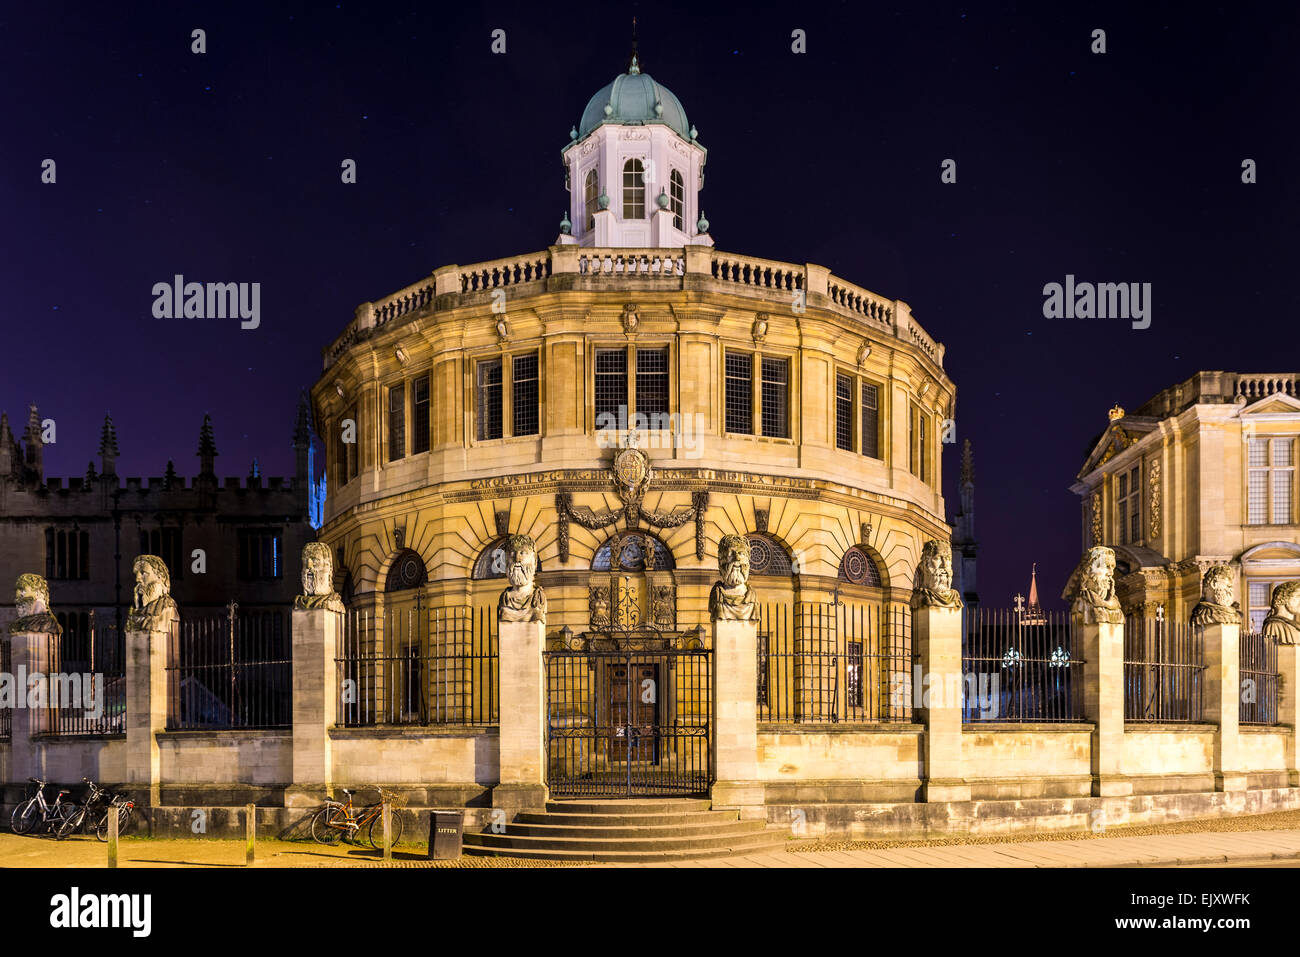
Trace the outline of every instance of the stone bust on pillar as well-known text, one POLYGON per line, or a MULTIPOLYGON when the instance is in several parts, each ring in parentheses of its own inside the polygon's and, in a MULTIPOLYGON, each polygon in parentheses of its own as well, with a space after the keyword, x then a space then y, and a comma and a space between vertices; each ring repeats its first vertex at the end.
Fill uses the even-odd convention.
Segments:
POLYGON ((545 624, 547 616, 547 602, 543 588, 534 582, 538 561, 535 544, 528 535, 510 535, 503 544, 506 555, 506 576, 511 586, 502 591, 498 603, 498 622, 537 622, 545 624))
POLYGON ((338 612, 344 612, 344 606, 340 597, 333 589, 333 558, 328 546, 320 542, 311 542, 304 546, 302 552, 302 593, 295 598, 294 608, 308 610, 320 608, 338 612))
POLYGON ((1271 609, 1262 626, 1262 635, 1274 639, 1278 644, 1291 645, 1300 644, 1300 581, 1290 581, 1281 583, 1274 587, 1271 599, 1271 609))
POLYGON ((724 620, 756 621, 758 617, 758 608, 753 591, 748 582, 750 570, 750 548, 748 540, 742 535, 725 535, 718 544, 718 563, 721 580, 713 585, 709 598, 709 610, 712 621, 724 620))
POLYGON ((170 577, 166 565, 160 557, 152 555, 139 555, 133 562, 133 571, 136 581, 134 592, 134 605, 127 619, 127 629, 138 631, 155 631, 167 629, 179 617, 176 602, 170 596, 170 577))
POLYGON ((17 616, 9 625, 8 629, 11 634, 22 633, 36 633, 61 634, 62 629, 54 615, 48 610, 50 602, 48 584, 43 577, 33 574, 20 574, 16 581, 15 607, 17 616))
POLYGON ((952 586, 952 552, 950 543, 933 539, 925 542, 916 571, 910 605, 913 610, 928 607, 960 609, 964 606, 960 596, 952 586))
POLYGON ((1234 599, 1234 588, 1235 574, 1228 565, 1219 564, 1212 566, 1205 572, 1202 583, 1202 598, 1193 609, 1191 616, 1191 624, 1195 626, 1204 626, 1220 624, 1241 624, 1242 618, 1239 604, 1234 599))
POLYGON ((1084 624, 1123 624, 1124 614, 1117 596, 1114 578, 1116 563, 1114 551, 1107 546, 1093 546, 1085 553, 1068 582, 1063 597, 1072 601, 1072 612, 1082 616, 1084 624))

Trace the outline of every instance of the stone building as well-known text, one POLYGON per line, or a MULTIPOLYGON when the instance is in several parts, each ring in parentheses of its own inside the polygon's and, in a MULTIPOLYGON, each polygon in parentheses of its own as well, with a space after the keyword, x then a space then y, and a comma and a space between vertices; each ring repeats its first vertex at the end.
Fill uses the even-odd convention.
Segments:
MULTIPOLYGON (((311 440, 305 400, 293 433, 297 469, 293 478, 217 478, 214 461, 218 454, 211 420, 205 415, 198 442, 199 473, 188 480, 169 461, 164 475, 145 479, 117 475, 118 436, 111 417, 104 417, 97 463, 90 461, 85 477, 57 478, 45 476, 39 412, 33 404, 21 442, 14 436, 6 415, 0 415, 0 580, 8 581, 25 572, 45 576, 66 629, 75 634, 83 632, 92 609, 100 622, 112 622, 120 636, 122 621, 133 600, 131 564, 137 554, 157 554, 167 564, 174 596, 186 610, 217 609, 232 600, 255 605, 288 604, 294 596, 298 553, 315 535, 308 522, 311 440)), ((12 594, 0 593, 0 626, 12 616, 12 594)))
POLYGON ((569 203, 556 241, 546 249, 468 266, 446 265, 398 292, 359 306, 352 321, 328 347, 311 401, 327 447, 330 490, 321 538, 335 550, 340 588, 356 608, 483 607, 495 600, 502 569, 492 561, 506 535, 523 532, 536 538, 553 628, 689 630, 703 623, 715 544, 725 534, 747 535, 768 602, 854 600, 879 608, 906 601, 922 541, 950 537, 940 485, 943 423, 953 415, 955 387, 943 368, 944 348, 919 324, 907 303, 871 292, 815 264, 779 262, 716 250, 700 202, 706 153, 678 98, 640 69, 635 56, 627 71, 593 95, 562 152, 569 203))
POLYGON ((1237 589, 1249 626, 1257 631, 1268 611, 1271 589, 1280 582, 1300 579, 1300 511, 1297 507, 1297 451, 1300 446, 1300 373, 1273 374, 1201 371, 1183 382, 1164 389, 1133 412, 1112 408, 1108 427, 1095 442, 1071 490, 1081 497, 1083 545, 1105 544, 1116 550, 1119 595, 1126 611, 1154 618, 1160 605, 1175 620, 1185 621, 1201 595, 1201 577, 1209 566, 1224 562, 1237 573, 1237 589))

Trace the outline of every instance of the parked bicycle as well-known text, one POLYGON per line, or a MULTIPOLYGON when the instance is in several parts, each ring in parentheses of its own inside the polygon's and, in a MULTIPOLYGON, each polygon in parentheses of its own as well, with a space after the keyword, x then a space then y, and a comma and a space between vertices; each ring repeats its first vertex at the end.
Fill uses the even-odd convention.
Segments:
POLYGON ((342 789, 347 798, 346 802, 327 801, 313 817, 311 829, 314 841, 326 845, 337 845, 345 836, 352 842, 363 827, 367 828, 367 838, 370 845, 378 850, 383 848, 382 810, 384 802, 390 805, 390 831, 391 845, 396 845, 400 841, 404 824, 401 808, 406 799, 376 786, 376 790, 380 795, 380 802, 359 809, 354 807, 352 790, 342 789))
POLYGON ((102 809, 94 826, 96 838, 101 842, 107 842, 109 829, 109 815, 116 808, 119 814, 118 829, 119 836, 125 835, 132 825, 134 818, 134 813, 135 804, 124 795, 120 794, 112 794, 106 807, 102 809))
POLYGON ((128 800, 122 795, 116 794, 83 777, 87 790, 80 806, 60 821, 55 830, 56 838, 61 840, 77 832, 85 825, 94 830, 100 842, 107 842, 108 817, 112 808, 118 807, 122 809, 119 819, 119 834, 124 834, 130 825, 134 802, 128 800))
POLYGON ((60 840, 71 832, 61 833, 62 825, 66 819, 77 811, 77 806, 71 802, 63 800, 64 795, 70 793, 66 789, 58 791, 53 802, 46 801, 45 792, 48 782, 29 777, 28 782, 34 786, 34 794, 26 800, 17 805, 11 815, 11 827, 15 834, 24 835, 39 831, 53 830, 60 840))

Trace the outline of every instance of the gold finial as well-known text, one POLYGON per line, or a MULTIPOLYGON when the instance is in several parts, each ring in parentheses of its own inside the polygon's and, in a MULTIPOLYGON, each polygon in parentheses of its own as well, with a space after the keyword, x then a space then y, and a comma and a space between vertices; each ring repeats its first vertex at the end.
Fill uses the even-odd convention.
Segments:
POLYGON ((1111 422, 1115 422, 1124 418, 1126 414, 1125 410, 1117 404, 1109 411, 1109 419, 1111 422))

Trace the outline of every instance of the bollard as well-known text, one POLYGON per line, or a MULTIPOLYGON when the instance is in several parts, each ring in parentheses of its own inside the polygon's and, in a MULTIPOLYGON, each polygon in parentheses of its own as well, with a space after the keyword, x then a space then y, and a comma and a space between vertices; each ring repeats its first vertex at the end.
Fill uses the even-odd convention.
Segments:
POLYGON ((245 808, 246 830, 246 866, 252 866, 255 861, 256 833, 256 804, 247 804, 245 808))
POLYGON ((117 868, 118 864, 119 808, 115 805, 111 805, 108 811, 108 868, 113 869, 117 868))
POLYGON ((391 861, 392 856, 391 833, 391 822, 392 806, 390 802, 386 800, 382 803, 383 853, 383 860, 387 861, 391 861))

